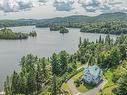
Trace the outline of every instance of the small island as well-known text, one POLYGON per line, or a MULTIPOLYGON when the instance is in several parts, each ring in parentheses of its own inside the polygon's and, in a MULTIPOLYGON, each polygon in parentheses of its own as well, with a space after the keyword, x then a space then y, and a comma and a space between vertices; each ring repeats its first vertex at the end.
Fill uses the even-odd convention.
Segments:
POLYGON ((50 30, 51 31, 59 31, 60 27, 59 25, 51 25, 49 26, 50 30))
POLYGON ((64 27, 63 27, 60 28, 60 33, 64 33, 62 34, 67 33, 70 31, 66 28, 64 27))
POLYGON ((50 27, 50 31, 58 31, 63 34, 66 33, 70 32, 69 31, 66 27, 57 25, 51 25, 50 27))
POLYGON ((5 29, 1 29, 0 32, 0 39, 12 40, 21 39, 26 39, 30 36, 31 37, 36 37, 37 35, 38 34, 34 31, 29 33, 25 33, 17 32, 19 33, 14 32, 10 29, 4 28, 5 29))

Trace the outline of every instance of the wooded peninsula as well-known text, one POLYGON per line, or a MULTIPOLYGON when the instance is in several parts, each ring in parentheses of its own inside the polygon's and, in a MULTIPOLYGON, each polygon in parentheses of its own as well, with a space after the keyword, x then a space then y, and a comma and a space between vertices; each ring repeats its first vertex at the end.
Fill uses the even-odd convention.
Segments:
POLYGON ((14 32, 10 29, 4 28, 5 29, 1 29, 0 32, 0 39, 12 40, 21 39, 27 39, 30 35, 32 37, 36 37, 37 35, 38 34, 34 31, 33 31, 29 33, 25 33, 17 32, 19 33, 14 32))

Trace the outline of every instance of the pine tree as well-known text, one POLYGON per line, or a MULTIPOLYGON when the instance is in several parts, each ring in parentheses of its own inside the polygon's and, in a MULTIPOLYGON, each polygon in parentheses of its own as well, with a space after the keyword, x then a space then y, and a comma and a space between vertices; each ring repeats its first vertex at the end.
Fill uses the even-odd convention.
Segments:
POLYGON ((118 95, 127 95, 127 72, 123 77, 119 79, 117 92, 118 95))
POLYGON ((80 36, 79 41, 79 45, 78 46, 80 47, 82 43, 82 40, 80 36))
POLYGON ((36 84, 36 76, 34 68, 33 70, 32 68, 29 74, 28 73, 27 82, 27 94, 31 94, 30 95, 35 93, 36 91, 36 87, 37 89, 36 84))
POLYGON ((53 76, 54 74, 57 75, 59 74, 59 70, 58 72, 59 66, 59 62, 57 54, 54 53, 52 56, 51 61, 52 72, 53 76))
POLYGON ((11 90, 11 88, 10 79, 8 75, 4 84, 4 87, 5 95, 12 95, 11 90))
POLYGON ((12 76, 12 81, 11 90, 13 95, 20 93, 19 92, 19 75, 14 71, 13 75, 12 76))
POLYGON ((52 94, 50 95, 57 95, 57 87, 56 78, 55 73, 52 78, 52 94))
POLYGON ((61 72, 63 75, 64 71, 65 73, 67 69, 68 57, 68 53, 67 55, 66 51, 61 51, 60 54, 60 66, 61 64, 60 69, 62 70, 61 72))
POLYGON ((37 93, 39 93, 40 89, 42 88, 42 84, 44 80, 44 78, 41 66, 39 65, 41 64, 37 64, 36 79, 36 81, 37 87, 36 85, 37 89, 37 93))
POLYGON ((46 62, 45 57, 43 57, 41 63, 42 61, 42 70, 43 76, 46 80, 48 77, 48 72, 46 68, 46 62))

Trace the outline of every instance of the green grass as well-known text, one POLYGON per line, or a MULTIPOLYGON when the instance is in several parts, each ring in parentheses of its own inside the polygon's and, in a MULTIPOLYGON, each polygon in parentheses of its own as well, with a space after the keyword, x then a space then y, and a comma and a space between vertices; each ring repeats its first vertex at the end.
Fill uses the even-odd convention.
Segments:
POLYGON ((80 84, 80 86, 78 87, 76 87, 79 92, 83 93, 88 91, 89 90, 94 88, 94 86, 84 83, 85 84, 80 84))
POLYGON ((82 93, 83 93, 89 90, 85 85, 81 84, 78 88, 77 86, 77 90, 82 93))
MULTIPOLYGON (((87 84, 80 84, 80 86, 78 87, 76 87, 76 84, 74 84, 78 91, 82 93, 83 93, 93 88, 93 87, 87 84)), ((83 71, 80 72, 76 75, 71 78, 75 81, 78 80, 80 80, 81 79, 83 75, 83 71)))
POLYGON ((116 84, 112 81, 113 71, 115 70, 108 70, 104 72, 104 78, 108 81, 106 85, 104 87, 97 95, 116 95, 112 93, 112 91, 116 86, 116 84))
POLYGON ((63 90, 68 92, 68 95, 73 95, 67 83, 63 83, 62 87, 61 87, 63 90))
POLYGON ((83 71, 80 72, 71 78, 74 80, 74 81, 81 78, 83 74, 83 71))
POLYGON ((39 95, 51 95, 51 92, 48 92, 47 88, 46 90, 40 93, 39 95))

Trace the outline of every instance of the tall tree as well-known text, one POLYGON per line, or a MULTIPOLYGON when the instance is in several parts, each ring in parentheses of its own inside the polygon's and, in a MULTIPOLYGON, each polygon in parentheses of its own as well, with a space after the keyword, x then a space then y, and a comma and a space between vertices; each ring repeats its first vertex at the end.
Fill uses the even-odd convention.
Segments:
POLYGON ((14 70, 13 76, 12 74, 12 79, 11 90, 13 95, 18 94, 19 90, 19 76, 14 70))
POLYGON ((127 95, 127 72, 123 77, 119 79, 117 92, 118 95, 127 95))
POLYGON ((37 93, 39 93, 42 87, 42 84, 44 80, 44 78, 41 66, 39 65, 41 64, 37 64, 36 79, 36 80, 37 93))
POLYGON ((11 84, 9 76, 8 75, 4 84, 4 87, 5 95, 12 95, 11 88, 11 84))
POLYGON ((61 73, 64 74, 62 73, 66 72, 68 64, 68 55, 66 51, 61 51, 60 54, 60 65, 61 73))
POLYGON ((44 56, 41 61, 42 70, 43 76, 46 80, 48 76, 48 72, 46 66, 46 61, 44 56))
POLYGON ((57 87, 56 78, 55 73, 52 78, 52 95, 57 95, 57 87))
POLYGON ((59 71, 58 70, 60 65, 59 64, 58 55, 54 53, 51 58, 51 62, 52 72, 53 76, 54 74, 57 75, 59 74, 59 71))
POLYGON ((80 36, 79 41, 79 45, 78 46, 80 47, 82 43, 82 38, 80 36))
POLYGON ((32 68, 29 74, 28 73, 27 82, 27 94, 30 94, 31 95, 36 93, 36 76, 34 68, 33 70, 32 68))

